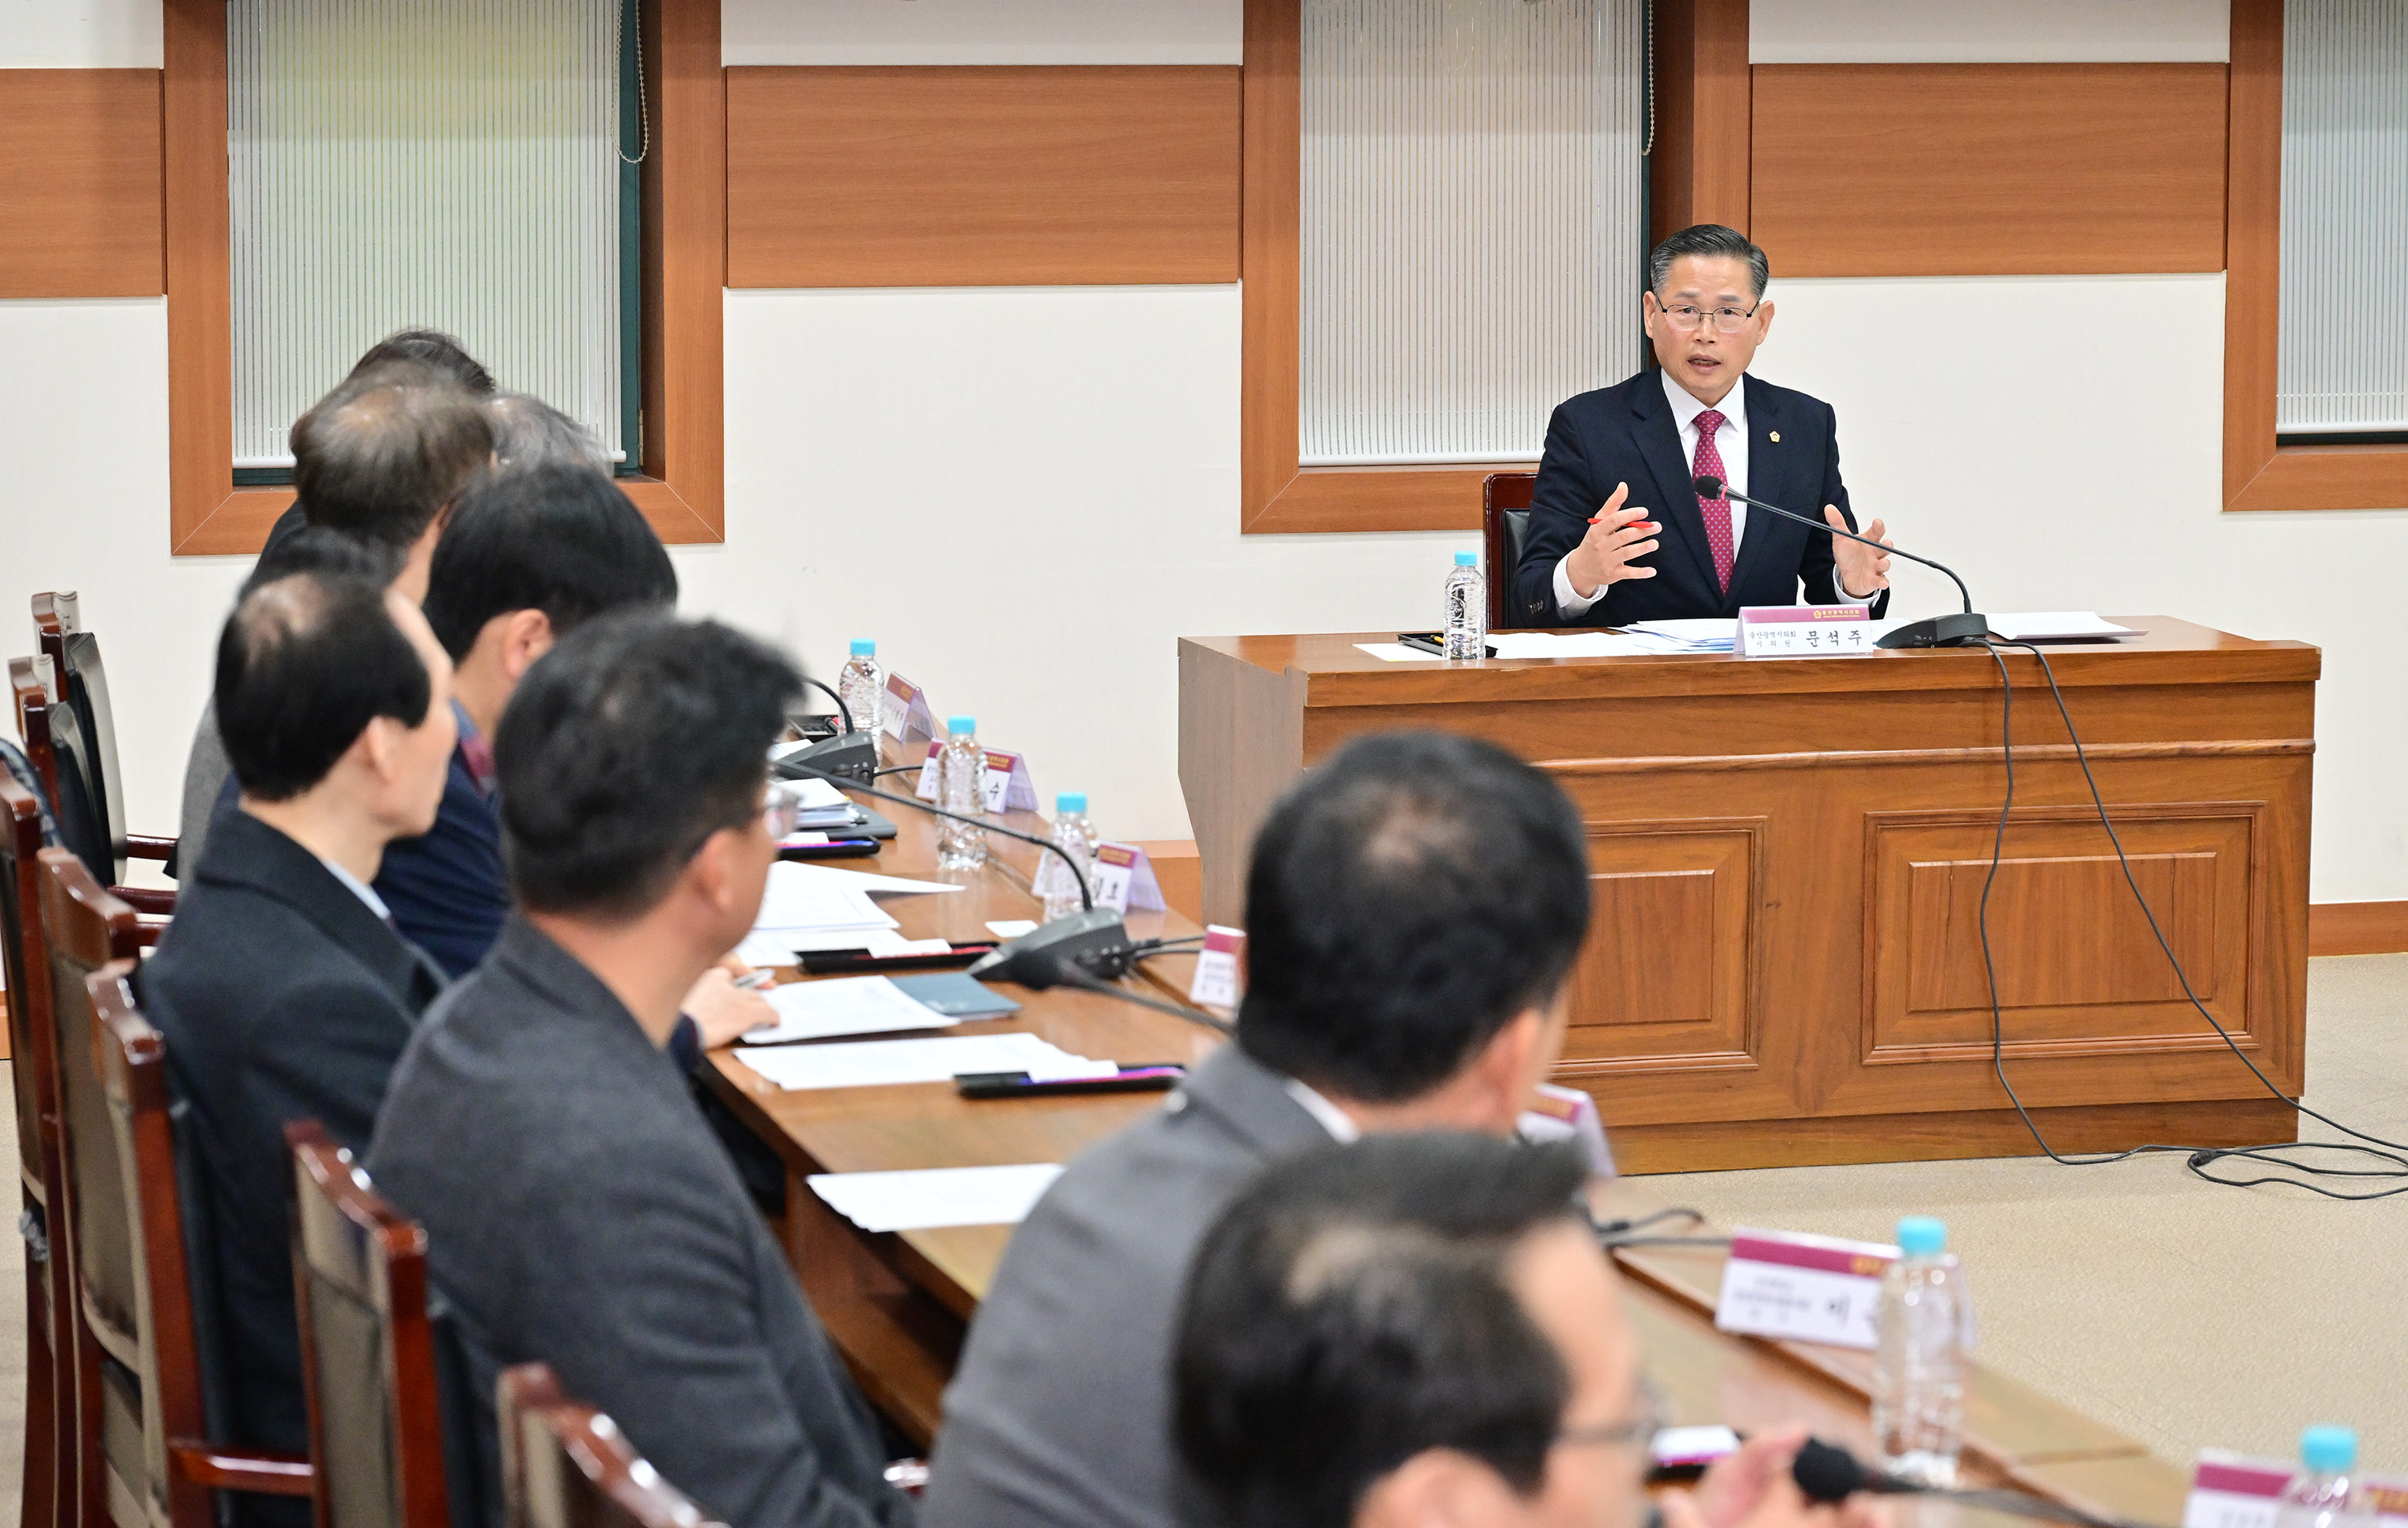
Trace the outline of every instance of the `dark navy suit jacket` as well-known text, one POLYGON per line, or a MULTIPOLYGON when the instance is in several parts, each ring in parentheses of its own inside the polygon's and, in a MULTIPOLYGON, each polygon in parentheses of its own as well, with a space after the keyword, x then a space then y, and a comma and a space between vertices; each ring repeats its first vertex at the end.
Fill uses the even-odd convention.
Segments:
MULTIPOLYGON (((1576 396, 1558 407, 1552 417, 1534 493, 1528 532, 1508 605, 1510 625, 1620 626, 1645 620, 1734 617, 1742 607, 1798 604, 1831 604, 1839 602, 1830 536, 1751 507, 1732 505, 1746 515, 1729 591, 1719 589, 1702 517, 1676 421, 1658 370, 1650 367, 1620 384, 1576 396), (1581 615, 1568 618, 1558 607, 1553 584, 1555 566, 1578 544, 1618 483, 1630 487, 1626 507, 1646 507, 1662 528, 1657 550, 1639 561, 1656 576, 1616 581, 1581 615)), ((1838 506, 1850 530, 1857 527, 1840 472, 1834 412, 1827 403, 1743 376, 1749 442, 1748 493, 1751 496, 1818 520, 1826 504, 1838 506)), ((1886 591, 1871 606, 1876 618, 1886 608, 1886 591)))
POLYGON ((462 750, 454 748, 437 819, 427 835, 389 844, 374 884, 402 932, 429 954, 455 979, 472 971, 493 947, 509 913, 509 902, 501 853, 500 824, 495 803, 478 787, 462 750))

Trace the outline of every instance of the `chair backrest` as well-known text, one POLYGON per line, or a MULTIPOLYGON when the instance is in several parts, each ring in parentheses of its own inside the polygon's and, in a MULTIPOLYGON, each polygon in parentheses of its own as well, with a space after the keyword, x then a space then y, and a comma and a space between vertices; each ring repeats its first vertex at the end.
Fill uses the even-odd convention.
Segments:
POLYGON ((43 848, 39 801, 13 778, 0 773, 0 979, 6 979, 8 1035, 22 1173, 31 1197, 49 1206, 48 1185, 56 1174, 52 1142, 58 1107, 48 953, 41 937, 39 851, 43 848))
POLYGON ((1508 603, 1526 536, 1536 474, 1532 473, 1498 473, 1487 475, 1484 484, 1484 535, 1487 577, 1488 626, 1491 632, 1514 625, 1508 603))
POLYGON ((198 1525, 215 1520, 210 1491, 171 1465, 170 1449, 200 1444, 211 1435, 205 1408, 176 1141, 174 1103, 167 1075, 165 1041, 142 1015, 131 987, 136 963, 115 960, 85 978, 95 1020, 93 1064, 108 1108, 122 1178, 127 1236, 136 1271, 136 1307, 145 1430, 145 1477, 154 1521, 198 1525))
POLYGON ((105 884, 113 883, 118 866, 112 855, 105 806, 90 783, 93 750, 75 709, 51 696, 54 664, 47 652, 31 659, 11 659, 8 664, 12 701, 24 750, 48 795, 64 846, 76 852, 105 884))
POLYGON ((92 826, 110 863, 109 870, 93 869, 112 885, 124 880, 126 827, 120 761, 108 687, 97 636, 80 626, 79 596, 71 592, 33 595, 34 619, 42 651, 51 659, 51 681, 56 696, 74 716, 92 826))
POLYGON ((22 749, 37 773, 42 789, 54 807, 58 798, 58 783, 50 734, 49 689, 45 679, 50 666, 46 656, 12 658, 7 663, 12 709, 22 749))
POLYGON ((689 1498, 665 1481, 638 1455, 607 1415, 564 1396, 549 1365, 532 1363, 504 1372, 497 1386, 496 1407, 503 1451, 506 1528, 700 1528, 710 1521, 689 1498))
POLYGON ((64 850, 41 850, 41 930, 47 945, 53 1044, 59 1096, 61 1180, 52 1196, 53 1246, 61 1218, 67 1223, 71 1279, 62 1285, 79 1297, 85 1323, 105 1354, 138 1373, 142 1359, 138 1335, 141 1290, 112 1115, 93 1064, 100 1032, 87 979, 113 961, 138 960, 138 934, 134 910, 103 888, 79 858, 64 850), (67 1207, 63 1218, 55 1210, 62 1196, 67 1207))
POLYGON ((449 1528, 441 1382, 429 1315, 424 1233, 375 1192, 364 1169, 313 1120, 288 1124, 296 1197, 294 1240, 297 1304, 316 1482, 317 1528, 449 1528))

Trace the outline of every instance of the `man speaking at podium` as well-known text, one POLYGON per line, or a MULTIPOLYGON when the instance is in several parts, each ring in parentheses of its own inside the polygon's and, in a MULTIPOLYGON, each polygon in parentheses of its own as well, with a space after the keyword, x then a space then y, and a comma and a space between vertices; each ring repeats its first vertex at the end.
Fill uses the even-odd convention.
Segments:
MULTIPOLYGON (((1701 502, 1692 480, 1708 474, 1745 495, 1856 530, 1840 474, 1833 409, 1817 399, 1745 375, 1775 313, 1764 295, 1770 266, 1764 252, 1733 228, 1704 223, 1675 232, 1651 251, 1642 321, 1661 369, 1571 399, 1556 407, 1550 424, 1510 606, 1518 624, 1625 625, 1646 620, 1733 617, 1742 606, 1784 606, 1805 604, 1871 603, 1877 619, 1886 606, 1888 554, 1719 497, 1701 502)), ((1876 519, 1867 535, 1882 540, 1885 527, 1876 519)))

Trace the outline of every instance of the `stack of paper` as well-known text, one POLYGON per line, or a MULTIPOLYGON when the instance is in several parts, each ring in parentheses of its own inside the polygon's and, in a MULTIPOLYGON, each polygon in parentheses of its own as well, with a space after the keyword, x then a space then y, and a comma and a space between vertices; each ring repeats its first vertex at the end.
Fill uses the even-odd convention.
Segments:
POLYGON ((866 949, 881 935, 892 935, 899 924, 871 900, 871 893, 887 894, 958 892, 960 885, 853 872, 831 866, 781 862, 770 867, 752 935, 739 953, 750 964, 781 964, 796 950, 866 949))
POLYGON ((767 1045, 867 1033, 949 1027, 959 1021, 939 1013, 904 992, 884 976, 786 983, 767 992, 767 1000, 781 1015, 780 1024, 746 1034, 741 1039, 747 1045, 767 1045))
POLYGON ((2013 641, 2103 641, 2147 634, 2143 631, 2109 622, 2091 610, 1991 615, 1986 618, 1990 630, 2013 641))
POLYGON ((1025 1072, 1034 1080, 1066 1080, 1111 1077, 1120 1070, 1114 1062, 1087 1059, 1060 1050, 1025 1031, 988 1035, 796 1046, 745 1050, 744 1064, 786 1091, 950 1081, 958 1073, 1025 1072))
POLYGON ((857 826, 862 821, 851 800, 830 782, 816 778, 780 782, 778 787, 797 800, 797 830, 824 830, 834 828, 857 826))
POLYGON ((817 1175, 806 1179, 818 1197, 867 1232, 884 1233, 963 1225, 1015 1224, 1023 1221, 1064 1169, 1057 1164, 1025 1164, 817 1175))
POLYGON ((1670 645, 1655 649, 1660 651, 1730 652, 1736 650, 1736 621, 1727 619, 1706 618, 1643 621, 1634 623, 1627 629, 1633 634, 1652 638, 1670 645))

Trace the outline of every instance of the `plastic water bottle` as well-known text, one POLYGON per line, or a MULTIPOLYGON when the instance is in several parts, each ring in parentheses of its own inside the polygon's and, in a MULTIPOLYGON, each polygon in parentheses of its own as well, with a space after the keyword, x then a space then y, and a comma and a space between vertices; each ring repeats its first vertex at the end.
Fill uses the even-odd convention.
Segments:
POLYGON ((1455 565, 1445 583, 1445 656, 1450 660, 1485 658, 1486 613, 1485 583, 1479 566, 1479 553, 1466 550, 1455 553, 1455 565))
POLYGON ((1961 1437, 1967 1311, 1962 1268, 1947 1251, 1945 1224, 1928 1217, 1906 1217, 1898 1221, 1897 1239, 1902 1255, 1885 1277, 1877 1319, 1879 1348, 1871 1407, 1872 1428, 1885 1472, 1943 1489, 1955 1485, 1961 1437))
POLYGON ((851 657, 840 672, 837 687, 838 694, 855 730, 873 735, 881 730, 884 692, 884 674, 875 660, 876 644, 873 640, 857 638, 851 641, 851 657))
MULTIPOLYGON (((1079 877, 1090 877, 1100 835, 1086 817, 1087 798, 1083 793, 1067 792, 1058 793, 1052 839, 1077 865, 1079 877)), ((1080 912, 1084 907, 1077 878, 1073 877, 1060 857, 1048 853, 1039 870, 1040 888, 1044 896, 1044 918, 1049 921, 1080 912)))
POLYGON ((2373 1528, 2376 1516, 2367 1493, 2356 1481, 2358 1441, 2355 1431, 2344 1426, 2317 1425, 2303 1430, 2300 1449, 2301 1467, 2283 1492, 2275 1528, 2373 1528))
MULTIPOLYGON (((974 718, 955 715, 948 720, 948 736, 939 755, 939 805, 947 811, 975 818, 983 816, 984 751, 976 737, 974 718)), ((949 818, 939 818, 939 865, 945 869, 973 869, 984 864, 989 851, 984 829, 949 818)))

